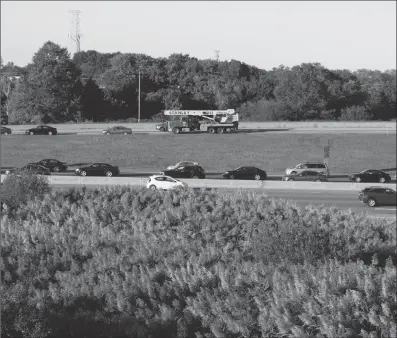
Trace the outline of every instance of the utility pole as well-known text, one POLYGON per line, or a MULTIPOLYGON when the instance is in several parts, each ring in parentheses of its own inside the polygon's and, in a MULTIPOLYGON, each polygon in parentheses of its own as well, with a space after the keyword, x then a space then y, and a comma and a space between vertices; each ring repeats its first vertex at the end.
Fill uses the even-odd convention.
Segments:
POLYGON ((76 46, 76 52, 80 52, 80 39, 82 35, 80 31, 80 19, 79 14, 82 12, 79 10, 69 10, 69 13, 72 14, 71 25, 72 32, 74 28, 74 32, 69 33, 68 35, 73 42, 76 46))
POLYGON ((138 77, 138 123, 140 123, 140 112, 141 104, 140 100, 141 92, 141 85, 140 76, 140 72, 139 70, 138 77))

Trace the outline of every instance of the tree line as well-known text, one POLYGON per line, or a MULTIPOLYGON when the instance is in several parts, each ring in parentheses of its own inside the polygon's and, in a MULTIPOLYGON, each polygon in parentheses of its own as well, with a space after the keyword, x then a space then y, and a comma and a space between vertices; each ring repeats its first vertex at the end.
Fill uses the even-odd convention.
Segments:
POLYGON ((173 54, 166 58, 153 58, 144 54, 118 53, 102 53, 92 50, 75 53, 72 59, 66 49, 48 40, 34 55, 31 62, 23 68, 10 63, 4 65, 1 61, 1 106, 2 116, 7 114, 10 124, 67 122, 133 120, 138 117, 139 73, 140 77, 141 120, 157 119, 163 109, 220 109, 235 108, 243 120, 263 121, 346 120, 391 120, 396 118, 396 69, 384 71, 361 69, 353 72, 345 69, 330 70, 318 63, 305 63, 292 67, 280 66, 271 70, 265 70, 234 60, 228 61, 202 60, 182 54, 173 54))

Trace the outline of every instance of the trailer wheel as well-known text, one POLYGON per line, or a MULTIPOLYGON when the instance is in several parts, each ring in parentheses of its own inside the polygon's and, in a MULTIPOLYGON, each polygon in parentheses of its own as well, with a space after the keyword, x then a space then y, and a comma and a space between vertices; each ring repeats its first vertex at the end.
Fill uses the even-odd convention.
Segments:
POLYGON ((174 128, 173 129, 173 133, 175 134, 179 134, 181 130, 179 130, 181 129, 176 127, 174 128))
POLYGON ((208 127, 208 132, 211 133, 215 133, 215 128, 211 127, 209 129, 208 127))
POLYGON ((232 132, 231 131, 231 128, 225 128, 225 132, 228 133, 232 132))
POLYGON ((219 133, 223 133, 224 132, 224 128, 217 128, 217 132, 219 133))

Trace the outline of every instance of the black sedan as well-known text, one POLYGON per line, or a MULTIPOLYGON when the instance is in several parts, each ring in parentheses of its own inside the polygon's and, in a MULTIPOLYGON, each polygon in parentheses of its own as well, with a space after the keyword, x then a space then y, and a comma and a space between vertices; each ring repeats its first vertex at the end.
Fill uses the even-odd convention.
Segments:
POLYGON ((12 133, 12 130, 9 128, 2 126, 1 127, 1 134, 4 135, 8 135, 12 133))
POLYGON ((354 173, 349 175, 349 179, 350 181, 361 182, 378 182, 383 183, 391 181, 391 176, 388 174, 380 170, 365 170, 359 173, 354 173))
POLYGON ((326 175, 322 173, 314 171, 306 170, 299 173, 292 174, 283 176, 282 180, 285 181, 295 181, 322 182, 326 182, 328 181, 326 175))
POLYGON ((40 125, 35 128, 33 128, 26 130, 25 134, 30 135, 56 135, 57 133, 57 129, 53 127, 46 125, 40 125))
POLYGON ((266 180, 267 178, 267 173, 263 170, 259 169, 255 167, 247 166, 243 166, 241 167, 240 167, 230 171, 226 171, 222 176, 227 179, 232 179, 251 180, 266 180))
POLYGON ((122 134, 126 135, 128 134, 132 134, 132 130, 133 129, 122 126, 115 126, 103 130, 102 133, 107 135, 114 134, 122 134))
POLYGON ((161 173, 164 175, 169 176, 175 178, 186 178, 203 179, 205 178, 205 174, 204 170, 201 166, 196 165, 192 166, 180 166, 174 169, 167 170, 161 173))
POLYGON ((66 163, 55 159, 44 159, 35 163, 49 169, 51 171, 55 172, 66 171, 68 167, 66 163))
POLYGON ((37 175, 50 175, 50 170, 40 165, 34 163, 30 163, 24 166, 19 169, 18 168, 8 169, 4 172, 7 174, 15 173, 19 171, 19 172, 23 172, 28 174, 37 175))
POLYGON ((120 170, 117 166, 113 166, 109 164, 103 163, 94 163, 89 165, 81 167, 75 170, 75 174, 81 176, 105 176, 109 177, 116 176, 120 174, 120 170))
POLYGON ((396 206, 396 192, 392 189, 380 187, 370 187, 364 189, 359 193, 358 198, 361 201, 371 207, 379 206, 383 205, 396 206))

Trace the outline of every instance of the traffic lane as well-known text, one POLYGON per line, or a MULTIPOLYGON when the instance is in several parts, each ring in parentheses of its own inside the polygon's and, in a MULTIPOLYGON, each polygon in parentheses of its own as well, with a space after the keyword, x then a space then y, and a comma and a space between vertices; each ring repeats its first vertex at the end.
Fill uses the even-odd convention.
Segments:
MULTIPOLYGON (((133 172, 129 170, 122 170, 118 177, 148 177, 152 175, 159 175, 162 171, 154 172, 133 172)), ((329 182, 351 182, 346 175, 331 175, 328 179, 329 182)), ((273 181, 281 181, 283 174, 279 173, 269 173, 266 180, 273 181)), ((206 179, 224 179, 222 175, 224 173, 206 173, 206 179)), ((68 170, 64 172, 55 173, 51 173, 51 175, 67 175, 65 176, 75 175, 74 170, 68 170)), ((397 181, 394 179, 387 183, 396 183, 397 181)), ((373 182, 375 184, 377 183, 373 182)))
MULTIPOLYGON (((336 207, 343 210, 347 210, 351 209, 354 212, 364 212, 377 217, 396 217, 396 206, 385 206, 372 208, 358 200, 358 193, 346 191, 338 192, 333 191, 321 192, 317 191, 303 190, 298 191, 292 190, 281 190, 259 189, 238 189, 247 192, 259 192, 271 197, 289 200, 296 203, 301 207, 304 207, 309 205, 329 207, 336 207)), ((60 191, 67 191, 72 188, 81 188, 83 185, 60 185, 52 185, 53 190, 60 191)), ((216 189, 206 188, 201 190, 228 192, 235 194, 237 189, 216 189)), ((85 185, 89 189, 103 188, 103 185, 85 185)))

